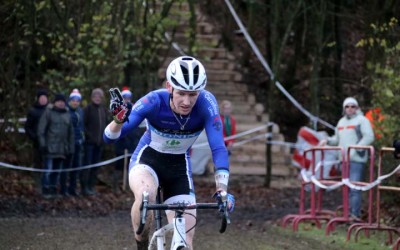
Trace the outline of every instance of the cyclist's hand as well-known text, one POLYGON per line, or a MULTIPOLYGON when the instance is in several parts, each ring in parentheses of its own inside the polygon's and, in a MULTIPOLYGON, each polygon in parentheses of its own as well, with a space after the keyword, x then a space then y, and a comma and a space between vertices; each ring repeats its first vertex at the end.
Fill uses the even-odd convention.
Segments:
POLYGON ((110 105, 110 110, 113 116, 114 121, 118 124, 121 124, 127 121, 132 109, 132 104, 129 102, 125 102, 118 88, 113 88, 109 90, 111 96, 110 105))
MULTIPOLYGON (((234 211, 235 201, 235 199, 233 195, 228 193, 226 195, 228 210, 230 213, 234 211)), ((220 202, 222 201, 221 192, 224 192, 222 191, 218 191, 212 196, 218 201, 216 202, 220 202)))
POLYGON ((233 195, 228 193, 227 196, 228 206, 228 210, 229 212, 233 212, 234 210, 235 203, 235 199, 233 195))

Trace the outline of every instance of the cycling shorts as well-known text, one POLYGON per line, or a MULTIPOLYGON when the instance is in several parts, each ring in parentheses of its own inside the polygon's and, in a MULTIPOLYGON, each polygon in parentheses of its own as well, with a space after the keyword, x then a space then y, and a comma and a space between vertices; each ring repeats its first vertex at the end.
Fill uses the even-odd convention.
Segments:
POLYGON ((138 157, 139 163, 147 165, 153 169, 156 174, 158 178, 159 184, 162 190, 162 200, 164 201, 174 196, 183 195, 190 195, 194 196, 194 191, 193 182, 190 170, 189 164, 189 160, 185 154, 168 154, 159 152, 148 146, 147 146, 138 157))

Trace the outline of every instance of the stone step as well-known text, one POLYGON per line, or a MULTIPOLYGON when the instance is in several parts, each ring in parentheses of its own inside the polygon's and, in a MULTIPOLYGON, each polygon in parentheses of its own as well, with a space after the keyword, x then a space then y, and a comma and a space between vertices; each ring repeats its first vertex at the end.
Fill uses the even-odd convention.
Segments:
MULTIPOLYGON (((231 53, 228 52, 225 48, 205 47, 201 47, 196 50, 196 52, 195 57, 199 58, 202 62, 208 60, 222 59, 224 60, 229 59, 233 59, 234 58, 231 53)), ((173 48, 172 48, 168 51, 168 46, 164 45, 162 50, 160 54, 167 54, 167 51, 171 57, 171 58, 175 58, 179 56, 182 56, 173 48)), ((178 44, 179 48, 184 51, 188 51, 188 49, 186 45, 182 44, 178 44)), ((170 62, 170 60, 166 60, 166 64, 170 62)), ((166 67, 166 65, 163 66, 166 67)))
MULTIPOLYGON (((196 34, 215 34, 216 30, 213 25, 210 24, 202 20, 201 20, 196 23, 196 34)), ((176 29, 176 33, 180 33, 184 34, 187 32, 188 32, 190 25, 189 27, 189 22, 182 22, 176 29)))
MULTIPOLYGON (((228 80, 223 81, 212 79, 211 75, 212 76, 213 76, 217 75, 219 71, 209 70, 207 70, 207 87, 209 87, 215 89, 216 91, 227 92, 234 94, 234 95, 239 93, 244 94, 248 94, 248 89, 247 85, 243 84, 239 81, 238 82, 226 81, 228 80)), ((241 74, 237 72, 233 72, 229 74, 227 74, 228 76, 222 78, 231 78, 241 74)))
MULTIPOLYGON (((237 64, 225 58, 219 59, 203 59, 202 61, 200 57, 199 59, 205 68, 207 72, 207 74, 209 70, 218 71, 235 71, 235 66, 236 68, 237 64)), ((163 69, 167 68, 168 64, 177 57, 167 57, 162 68, 163 69)))
MULTIPOLYGON (((196 42, 201 46, 212 47, 216 47, 219 43, 221 38, 220 35, 212 34, 196 34, 196 42)), ((173 36, 173 41, 181 46, 184 44, 187 44, 188 40, 188 35, 183 33, 175 33, 174 38, 173 36)))
POLYGON ((232 59, 232 54, 228 52, 225 48, 218 48, 212 47, 204 48, 206 47, 201 47, 196 52, 199 58, 212 59, 232 59))
POLYGON ((223 59, 208 59, 202 61, 203 64, 208 74, 209 68, 210 70, 223 71, 236 71, 235 69, 236 65, 235 63, 230 61, 231 60, 223 59))
POLYGON ((232 95, 228 93, 220 94, 222 93, 215 93, 218 91, 214 91, 210 88, 207 88, 208 90, 214 94, 216 98, 219 103, 223 101, 221 100, 228 100, 235 104, 241 102, 245 102, 247 98, 245 97, 247 96, 237 95, 232 95))

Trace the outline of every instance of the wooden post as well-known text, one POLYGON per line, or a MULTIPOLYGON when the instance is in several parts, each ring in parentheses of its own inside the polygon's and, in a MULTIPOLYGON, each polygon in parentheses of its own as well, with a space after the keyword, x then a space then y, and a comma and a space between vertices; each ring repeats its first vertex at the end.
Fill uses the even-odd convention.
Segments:
POLYGON ((266 172, 264 186, 268 188, 270 187, 271 178, 272 174, 272 158, 271 149, 272 145, 271 144, 273 129, 273 125, 269 126, 268 126, 267 132, 268 130, 268 136, 266 142, 266 172))
POLYGON ((128 151, 126 148, 124 151, 125 158, 124 156, 123 172, 123 183, 122 190, 125 191, 126 189, 128 176, 127 178, 127 171, 128 173, 127 169, 128 157, 127 158, 128 151))

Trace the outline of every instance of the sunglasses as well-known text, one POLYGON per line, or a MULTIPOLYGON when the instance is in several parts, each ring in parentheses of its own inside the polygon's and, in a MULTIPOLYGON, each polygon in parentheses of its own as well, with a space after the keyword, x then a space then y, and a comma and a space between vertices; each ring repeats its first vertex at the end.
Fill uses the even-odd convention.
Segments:
POLYGON ((353 109, 357 107, 353 105, 349 105, 351 106, 345 106, 345 108, 353 108, 353 109))

